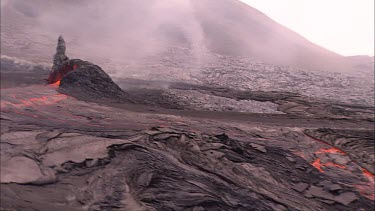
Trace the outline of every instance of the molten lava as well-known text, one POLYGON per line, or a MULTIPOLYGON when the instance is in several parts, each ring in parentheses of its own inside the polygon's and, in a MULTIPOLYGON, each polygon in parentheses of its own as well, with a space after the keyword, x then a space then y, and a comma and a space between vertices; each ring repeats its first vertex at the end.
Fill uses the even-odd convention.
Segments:
POLYGON ((330 153, 335 154, 340 153, 345 155, 346 154, 342 151, 336 148, 331 148, 329 149, 320 149, 319 151, 315 152, 315 154, 319 154, 330 153))
POLYGON ((374 174, 373 174, 367 170, 363 168, 362 167, 363 174, 365 178, 367 178, 370 182, 374 183, 375 182, 374 178, 374 174))
MULTIPOLYGON (((354 187, 358 190, 360 194, 366 197, 371 200, 375 200, 374 181, 374 174, 363 168, 362 169, 362 174, 364 178, 366 178, 365 182, 361 182, 360 184, 353 184, 353 188, 354 187)), ((313 162, 310 164, 313 166, 321 172, 324 173, 324 167, 334 167, 342 169, 347 169, 347 167, 346 166, 337 164, 332 162, 322 163, 320 158, 318 158, 313 162)), ((341 154, 345 156, 346 154, 340 150, 335 148, 331 148, 327 149, 322 148, 315 152, 315 154, 326 154, 324 153, 331 154, 341 154)))
POLYGON ((312 163, 310 164, 313 166, 321 172, 324 173, 324 170, 322 168, 321 162, 319 157, 318 159, 317 159, 312 163))
POLYGON ((336 167, 342 169, 346 169, 346 166, 340 165, 332 162, 324 163, 321 162, 320 158, 316 159, 313 163, 310 164, 313 166, 321 172, 324 173, 323 167, 336 167))
POLYGON ((43 96, 39 98, 31 98, 27 100, 22 100, 22 103, 26 106, 43 105, 48 105, 55 104, 60 101, 63 100, 67 99, 67 96, 63 94, 55 94, 57 95, 43 96))
POLYGON ((14 96, 9 100, 1 100, 1 107, 4 108, 15 108, 22 109, 28 107, 35 107, 45 105, 52 105, 58 103, 59 101, 66 100, 67 96, 63 94, 54 94, 52 95, 47 95, 39 97, 31 98, 27 98, 14 96))
POLYGON ((61 80, 58 81, 52 84, 49 85, 53 86, 59 86, 61 81, 61 80))
MULTIPOLYGON (((313 162, 310 164, 313 166, 321 172, 324 173, 323 167, 336 167, 342 169, 346 169, 346 166, 340 165, 332 162, 322 163, 319 157, 313 162)), ((345 153, 340 150, 336 148, 325 149, 323 148, 315 152, 315 154, 324 154, 328 153, 335 154, 341 153, 339 154, 345 155, 345 153)))
POLYGON ((360 184, 358 184, 354 185, 355 189, 356 187, 360 193, 364 196, 371 200, 375 200, 375 187, 374 174, 373 174, 365 169, 363 167, 362 169, 363 175, 368 181, 368 182, 360 184))
POLYGON ((49 84, 53 84, 59 86, 60 82, 64 76, 65 76, 69 73, 77 69, 78 65, 77 64, 73 64, 73 62, 71 59, 70 61, 63 65, 60 69, 52 71, 49 75, 48 79, 47 80, 49 84))

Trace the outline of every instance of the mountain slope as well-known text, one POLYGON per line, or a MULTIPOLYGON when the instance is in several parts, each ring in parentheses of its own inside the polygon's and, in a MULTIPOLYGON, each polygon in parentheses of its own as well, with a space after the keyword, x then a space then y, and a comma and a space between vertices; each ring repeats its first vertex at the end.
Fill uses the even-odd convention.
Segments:
POLYGON ((296 33, 277 23, 260 12, 251 7, 236 1, 223 0, 211 5, 209 0, 204 1, 194 1, 198 12, 198 18, 201 22, 210 47, 216 51, 225 54, 230 54, 248 57, 274 64, 280 64, 312 69, 332 69, 344 67, 344 57, 323 48, 312 43, 296 33))
MULTIPOLYGON (((41 43, 45 47, 54 45, 54 39, 59 34, 64 34, 74 45, 73 54, 77 53, 81 55, 89 51, 97 57, 110 57, 118 60, 143 58, 152 55, 157 55, 162 53, 171 46, 187 47, 193 49, 195 57, 202 58, 201 49, 209 50, 214 53, 244 57, 272 64, 319 70, 341 71, 352 70, 351 60, 314 44, 291 30, 279 24, 257 10, 236 0, 192 0, 188 1, 178 0, 146 1, 124 0, 114 0, 109 3, 101 0, 89 1, 52 1, 38 0, 30 2, 11 0, 2 5, 2 50, 5 54, 21 48, 27 53, 29 47, 40 48, 41 43), (7 45, 10 39, 15 36, 21 39, 14 39, 15 45, 7 45), (23 35, 18 31, 25 32, 25 28, 29 31, 23 35), (25 39, 30 41, 25 48, 25 39), (34 36, 29 37, 31 30, 34 36)), ((44 53, 41 49, 37 54, 49 56, 52 48, 48 48, 44 53)))

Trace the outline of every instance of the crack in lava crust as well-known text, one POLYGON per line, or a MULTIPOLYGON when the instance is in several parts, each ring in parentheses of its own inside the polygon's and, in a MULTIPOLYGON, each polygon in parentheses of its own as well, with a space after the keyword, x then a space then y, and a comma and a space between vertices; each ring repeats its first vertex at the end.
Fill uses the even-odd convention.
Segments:
MULTIPOLYGON (((351 170, 350 165, 354 166, 361 171, 362 177, 362 183, 350 184, 359 191, 359 193, 371 200, 375 200, 375 191, 374 174, 373 174, 364 168, 360 167, 359 165, 349 158, 349 156, 344 152, 323 141, 307 135, 310 138, 322 144, 329 146, 333 148, 321 148, 314 152, 314 157, 318 157, 314 161, 310 163, 311 165, 322 173, 328 173, 325 171, 335 171, 340 170, 345 171, 350 174, 356 174, 351 170), (349 161, 342 164, 335 163, 336 160, 342 160, 345 159, 349 161)), ((294 153, 305 159, 307 157, 301 153, 294 153)))

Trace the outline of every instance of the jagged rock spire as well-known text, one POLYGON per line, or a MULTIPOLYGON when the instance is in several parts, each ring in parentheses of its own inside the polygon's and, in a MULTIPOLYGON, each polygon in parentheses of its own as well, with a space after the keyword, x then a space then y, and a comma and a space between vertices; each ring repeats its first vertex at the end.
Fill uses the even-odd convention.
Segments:
POLYGON ((53 59, 53 64, 52 71, 57 70, 58 70, 63 64, 64 63, 70 59, 65 55, 66 49, 65 41, 61 34, 58 39, 58 41, 57 45, 56 52, 53 59))
POLYGON ((64 38, 63 38, 61 34, 58 39, 58 42, 56 52, 62 54, 64 54, 65 56, 66 47, 64 38))

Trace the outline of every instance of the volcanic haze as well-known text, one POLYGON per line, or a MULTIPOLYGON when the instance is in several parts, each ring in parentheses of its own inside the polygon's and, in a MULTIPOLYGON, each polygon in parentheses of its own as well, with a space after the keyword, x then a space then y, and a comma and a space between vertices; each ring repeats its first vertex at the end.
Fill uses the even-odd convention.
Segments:
MULTIPOLYGON (((194 49, 194 56, 200 59, 205 56, 200 51, 208 50, 218 54, 243 57, 270 64, 283 65, 314 70, 326 70, 338 72, 347 71, 354 71, 364 67, 353 64, 351 59, 325 49, 309 41, 298 34, 274 21, 261 12, 237 0, 185 0, 150 0, 146 1, 130 0, 114 0, 109 2, 101 0, 59 1, 33 0, 34 1, 9 0, 2 2, 2 30, 1 35, 3 39, 14 39, 13 43, 2 43, 2 52, 7 55, 14 56, 16 49, 22 49, 26 54, 36 50, 41 60, 47 61, 52 53, 55 37, 62 34, 69 38, 73 55, 96 54, 91 57, 110 57, 114 60, 135 59, 144 58, 148 56, 161 54, 171 46, 188 47, 194 49), (36 32, 31 37, 27 34, 22 33, 25 27, 36 32), (33 45, 38 42, 38 46, 33 45)), ((370 64, 367 68, 373 68, 370 64)))

